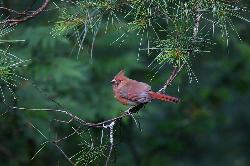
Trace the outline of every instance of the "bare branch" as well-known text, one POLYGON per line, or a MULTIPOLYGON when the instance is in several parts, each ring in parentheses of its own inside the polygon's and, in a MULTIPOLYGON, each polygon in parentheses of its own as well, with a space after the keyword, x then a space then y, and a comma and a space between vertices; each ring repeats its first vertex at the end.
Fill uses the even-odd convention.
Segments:
POLYGON ((167 87, 169 87, 172 83, 176 77, 182 69, 185 64, 184 62, 178 69, 175 65, 174 68, 171 74, 164 85, 159 91, 159 92, 164 93, 167 87))
POLYGON ((48 4, 49 4, 50 0, 45 0, 43 4, 35 11, 31 12, 21 12, 21 13, 14 10, 2 7, 1 8, 9 11, 13 13, 15 13, 19 15, 26 15, 20 18, 9 18, 1 22, 0 23, 1 24, 5 25, 6 26, 13 26, 18 24, 22 22, 24 22, 36 16, 42 12, 44 11, 48 4))
POLYGON ((55 145, 67 160, 73 165, 75 165, 71 160, 62 149, 62 148, 56 143, 60 141, 49 141, 47 137, 36 127, 31 123, 28 123, 29 125, 35 129, 38 133, 44 137, 46 141, 42 144, 42 146, 34 155, 31 159, 31 160, 35 158, 40 151, 45 147, 47 143, 51 143, 55 145))
POLYGON ((73 165, 75 165, 71 160, 62 149, 60 146, 59 147, 57 143, 53 143, 59 150, 68 161, 73 165))
MULTIPOLYGON (((109 123, 120 120, 125 117, 130 116, 135 113, 136 113, 143 108, 146 104, 138 104, 138 105, 130 107, 120 115, 116 117, 100 122, 96 123, 87 122, 82 119, 79 117, 65 110, 59 109, 33 109, 25 108, 13 107, 11 108, 15 110, 32 111, 38 111, 55 112, 62 113, 70 117, 71 117, 70 123, 72 120, 72 119, 84 126, 92 127, 101 128, 109 123)), ((170 76, 164 85, 158 92, 164 92, 167 87, 170 86, 173 81, 179 73, 185 64, 184 62, 180 67, 181 68, 174 67, 174 68, 170 76)))
POLYGON ((194 28, 193 39, 194 41, 196 39, 199 31, 200 21, 203 14, 199 11, 198 10, 196 15, 194 28))
MULTIPOLYGON (((79 123, 80 126, 71 133, 68 135, 60 139, 57 139, 53 141, 48 141, 51 143, 55 145, 69 162, 74 165, 73 161, 68 157, 65 153, 58 145, 59 142, 67 139, 76 133, 77 133, 81 126, 85 126, 93 128, 96 128, 109 129, 109 140, 110 144, 108 156, 107 156, 105 164, 107 166, 110 160, 111 156, 114 146, 114 127, 116 123, 120 120, 125 117, 132 117, 135 121, 137 127, 139 126, 134 117, 133 114, 139 112, 147 103, 145 104, 139 104, 135 106, 133 106, 129 108, 120 115, 116 117, 100 122, 96 123, 88 122, 73 114, 65 110, 61 109, 31 109, 27 108, 11 107, 12 110, 33 111, 41 111, 52 112, 61 113, 71 118, 70 119, 69 123, 70 122, 74 121, 79 123)), ((164 92, 167 87, 171 85, 173 81, 179 73, 185 64, 182 64, 179 68, 175 67, 174 68, 171 74, 168 79, 164 85, 158 92, 164 92)), ((37 128, 36 130, 41 134, 37 128)), ((66 122, 64 121, 59 121, 62 122, 66 122)), ((40 151, 39 149, 38 154, 40 151)), ((58 104, 56 101, 55 102, 58 104)))
POLYGON ((14 13, 18 15, 22 15, 26 13, 23 13, 16 11, 15 10, 4 7, 0 7, 0 10, 5 10, 11 13, 14 13))
POLYGON ((104 126, 106 129, 108 127, 110 131, 110 139, 109 137, 110 141, 110 147, 108 155, 106 161, 105 166, 108 166, 108 164, 110 160, 114 145, 114 130, 113 132, 114 129, 115 121, 112 121, 108 126, 104 126))

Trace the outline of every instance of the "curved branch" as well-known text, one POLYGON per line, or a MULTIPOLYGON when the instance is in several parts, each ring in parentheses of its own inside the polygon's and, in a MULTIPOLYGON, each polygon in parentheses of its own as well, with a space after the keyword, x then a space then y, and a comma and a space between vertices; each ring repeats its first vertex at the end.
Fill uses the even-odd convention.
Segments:
MULTIPOLYGON (((45 10, 45 9, 48 5, 50 1, 51 0, 45 0, 43 4, 35 11, 34 11, 29 14, 27 14, 27 15, 20 18, 10 18, 5 20, 1 22, 0 23, 1 24, 5 25, 6 26, 13 26, 18 24, 22 22, 24 22, 32 18, 33 18, 38 15, 45 10)), ((15 13, 19 15, 22 15, 26 13, 27 12, 23 13, 17 12, 14 10, 2 7, 1 8, 15 13)))
MULTIPOLYGON (((130 116, 135 113, 139 112, 147 103, 145 104, 141 104, 134 106, 132 106, 125 111, 120 115, 116 117, 100 122, 94 123, 85 121, 79 117, 65 110, 61 109, 32 109, 26 108, 12 107, 10 108, 14 110, 33 111, 38 111, 55 112, 65 114, 71 118, 69 122, 70 122, 73 120, 74 120, 82 125, 90 127, 103 128, 108 124, 113 122, 116 121, 120 120, 125 117, 130 116)), ((161 93, 165 92, 166 88, 171 85, 174 80, 181 70, 185 63, 184 63, 179 67, 181 68, 174 67, 174 68, 171 74, 164 85, 158 92, 162 92, 161 93)))
POLYGON ((0 7, 0 10, 5 10, 11 13, 16 13, 14 14, 21 15, 25 13, 21 13, 12 9, 11 9, 4 7, 0 7))
MULTIPOLYGON (((65 110, 61 109, 31 109, 27 108, 11 107, 12 110, 32 111, 41 111, 52 112, 61 113, 66 115, 71 118, 67 123, 74 121, 78 122, 80 125, 90 127, 96 128, 109 129, 110 145, 108 155, 105 164, 107 166, 110 160, 112 151, 113 151, 114 147, 114 139, 113 141, 114 134, 114 130, 113 130, 118 121, 125 117, 131 116, 134 120, 133 114, 139 112, 147 103, 143 104, 140 104, 129 108, 120 115, 116 117, 100 122, 94 123, 85 121, 79 117, 65 110)), ((164 85, 163 86, 158 92, 163 93, 167 87, 171 85, 171 84, 174 80, 181 70, 185 63, 178 68, 176 67, 175 66, 171 74, 164 85)), ((56 140, 52 143, 54 143, 56 147, 57 145, 56 143, 73 135, 78 131, 74 131, 74 132, 65 137, 62 138, 58 140, 56 140)), ((74 164, 66 154, 58 147, 57 147, 68 161, 72 164, 74 164)), ((54 102, 58 104, 55 100, 54 102)))

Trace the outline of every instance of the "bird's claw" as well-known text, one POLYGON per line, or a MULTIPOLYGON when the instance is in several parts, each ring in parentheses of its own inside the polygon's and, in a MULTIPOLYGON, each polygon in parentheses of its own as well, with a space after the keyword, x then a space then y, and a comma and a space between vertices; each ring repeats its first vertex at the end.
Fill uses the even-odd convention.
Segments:
POLYGON ((125 114, 130 115, 131 115, 130 109, 129 109, 125 111, 125 114))

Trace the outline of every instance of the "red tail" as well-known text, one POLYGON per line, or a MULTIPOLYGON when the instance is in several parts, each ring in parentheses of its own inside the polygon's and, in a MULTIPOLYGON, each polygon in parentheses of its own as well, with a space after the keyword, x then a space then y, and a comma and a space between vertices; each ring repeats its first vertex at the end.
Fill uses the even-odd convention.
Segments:
POLYGON ((163 101, 177 103, 180 101, 179 99, 174 97, 170 96, 155 92, 150 91, 149 94, 150 95, 152 99, 162 100, 163 101))

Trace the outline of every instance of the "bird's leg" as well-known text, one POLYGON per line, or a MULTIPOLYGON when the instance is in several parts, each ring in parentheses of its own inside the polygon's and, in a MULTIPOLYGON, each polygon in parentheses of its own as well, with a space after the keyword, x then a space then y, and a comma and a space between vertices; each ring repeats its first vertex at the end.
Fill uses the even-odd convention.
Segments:
POLYGON ((136 127, 140 129, 140 126, 133 114, 133 113, 130 112, 130 109, 129 109, 125 112, 130 116, 131 116, 134 121, 136 125, 136 127))
POLYGON ((125 114, 130 115, 131 114, 130 110, 131 110, 135 107, 130 107, 129 109, 125 111, 125 114))
POLYGON ((137 112, 142 108, 144 108, 142 107, 146 104, 143 103, 141 103, 137 105, 130 108, 129 109, 128 111, 131 113, 136 113, 137 112))

